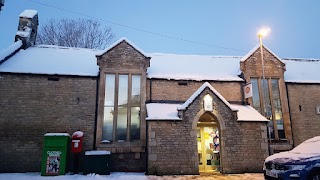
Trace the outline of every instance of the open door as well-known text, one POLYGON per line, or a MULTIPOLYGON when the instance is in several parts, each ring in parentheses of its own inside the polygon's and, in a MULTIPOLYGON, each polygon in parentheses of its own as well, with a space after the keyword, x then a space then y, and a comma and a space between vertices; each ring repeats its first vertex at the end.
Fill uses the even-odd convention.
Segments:
POLYGON ((219 130, 218 125, 215 121, 209 122, 204 122, 200 121, 198 122, 197 131, 197 142, 198 150, 199 168, 199 172, 219 172, 220 170, 220 151, 219 130))

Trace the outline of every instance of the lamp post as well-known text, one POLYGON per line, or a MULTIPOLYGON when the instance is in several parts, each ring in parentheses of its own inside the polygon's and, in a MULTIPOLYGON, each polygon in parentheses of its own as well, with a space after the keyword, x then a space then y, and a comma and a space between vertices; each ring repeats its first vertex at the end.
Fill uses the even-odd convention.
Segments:
POLYGON ((267 116, 267 109, 266 105, 265 100, 267 97, 265 91, 266 86, 265 83, 265 73, 264 62, 263 51, 262 42, 262 38, 267 35, 270 31, 270 28, 262 28, 258 33, 258 35, 260 46, 261 61, 262 65, 262 77, 263 81, 262 85, 263 97, 264 115, 267 116))
MULTIPOLYGON (((264 84, 266 83, 265 76, 264 58, 263 54, 262 39, 265 36, 270 32, 270 28, 261 28, 263 29, 259 30, 258 35, 260 47, 261 60, 262 66, 262 77, 263 81, 262 86, 262 92, 263 96, 262 98, 263 102, 264 112, 263 111, 265 117, 269 118, 268 109, 268 104, 266 104, 267 95, 266 92, 266 87, 268 87, 264 84)), ((271 125, 273 123, 268 122, 267 129, 268 127, 268 138, 269 142, 268 144, 269 156, 271 153, 270 145, 271 141, 271 129, 270 131, 271 125)))

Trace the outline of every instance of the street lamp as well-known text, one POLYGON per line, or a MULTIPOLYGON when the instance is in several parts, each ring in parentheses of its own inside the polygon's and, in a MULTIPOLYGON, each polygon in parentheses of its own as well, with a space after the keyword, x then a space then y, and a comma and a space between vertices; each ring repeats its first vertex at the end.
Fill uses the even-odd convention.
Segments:
POLYGON ((258 35, 260 46, 260 50, 262 66, 262 75, 263 81, 262 86, 263 94, 263 98, 264 114, 266 116, 268 116, 267 111, 267 109, 266 105, 265 100, 267 97, 265 91, 265 87, 266 87, 265 83, 265 79, 264 62, 263 51, 262 42, 262 38, 266 36, 267 36, 270 31, 270 28, 261 28, 263 29, 259 30, 258 35))
MULTIPOLYGON (((266 83, 265 79, 264 62, 263 51, 262 42, 262 38, 268 35, 271 30, 269 29, 271 28, 261 28, 263 29, 259 30, 258 35, 260 46, 260 50, 262 66, 262 76, 263 80, 262 87, 263 97, 262 97, 264 109, 264 115, 270 120, 268 112, 268 107, 266 106, 270 105, 265 103, 265 102, 267 98, 267 95, 265 90, 266 88, 265 82, 266 83)), ((267 125, 268 131, 267 129, 269 137, 268 138, 269 142, 268 145, 269 155, 271 155, 271 150, 270 146, 271 140, 271 132, 272 122, 268 122, 268 127, 267 125)))

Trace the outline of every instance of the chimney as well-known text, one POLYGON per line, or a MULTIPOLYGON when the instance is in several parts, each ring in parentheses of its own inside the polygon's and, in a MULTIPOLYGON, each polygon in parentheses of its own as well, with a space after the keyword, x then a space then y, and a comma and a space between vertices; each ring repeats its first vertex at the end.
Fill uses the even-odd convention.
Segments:
POLYGON ((24 10, 19 16, 19 21, 18 30, 15 37, 15 41, 21 40, 23 43, 22 48, 25 49, 33 45, 35 45, 37 33, 38 25, 38 12, 35 10, 24 10))
POLYGON ((1 11, 4 5, 5 1, 6 0, 0 0, 0 11, 1 11))

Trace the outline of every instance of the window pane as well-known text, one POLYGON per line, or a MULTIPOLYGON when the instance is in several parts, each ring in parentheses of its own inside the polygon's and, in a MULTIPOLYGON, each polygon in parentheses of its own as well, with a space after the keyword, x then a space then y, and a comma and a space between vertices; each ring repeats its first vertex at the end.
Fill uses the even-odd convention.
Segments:
POLYGON ((123 107, 119 106, 118 108, 117 125, 117 140, 126 140, 127 132, 127 107, 123 107))
POLYGON ((271 103, 269 89, 268 79, 264 79, 266 80, 264 82, 262 78, 262 85, 261 83, 262 88, 262 92, 264 99, 263 97, 264 103, 263 101, 264 107, 264 111, 265 117, 269 119, 271 121, 268 123, 269 131, 268 135, 273 139, 275 138, 274 129, 272 113, 271 103))
POLYGON ((102 140, 111 140, 109 141, 113 140, 113 118, 114 108, 112 107, 105 107, 104 110, 104 118, 103 125, 102 140))
POLYGON ((253 97, 252 98, 253 102, 253 106, 257 111, 261 113, 260 100, 258 85, 258 80, 255 78, 251 78, 251 80, 250 80, 252 84, 253 97))
POLYGON ((130 131, 131 136, 131 140, 139 140, 140 138, 140 107, 132 107, 131 110, 131 127, 130 131))
POLYGON ((114 106, 114 100, 115 82, 115 75, 113 74, 106 74, 105 96, 104 109, 104 116, 103 125, 102 136, 102 140, 113 140, 113 124, 114 106))
POLYGON ((272 114, 271 104, 269 90, 268 79, 265 79, 265 81, 262 80, 262 92, 264 99, 263 97, 264 103, 264 107, 265 105, 264 109, 265 115, 267 118, 271 118, 272 114))
POLYGON ((127 130, 127 116, 128 90, 128 75, 119 75, 119 83, 118 102, 118 106, 117 125, 117 140, 126 140, 127 130))
POLYGON ((132 99, 131 106, 134 107, 140 107, 140 75, 132 75, 132 99))
POLYGON ((140 82, 141 76, 139 75, 132 75, 132 91, 131 110, 131 119, 130 132, 131 140, 139 140, 140 138, 140 108, 141 104, 140 93, 140 87, 141 83, 140 82))
POLYGON ((272 96, 274 105, 275 113, 275 117, 274 119, 276 120, 277 128, 279 136, 279 138, 285 138, 283 122, 282 112, 281 107, 280 94, 279 90, 278 79, 272 79, 271 83, 272 85, 272 96))
POLYGON ((114 106, 114 100, 115 84, 115 75, 113 74, 106 74, 106 78, 105 93, 105 106, 114 106))

